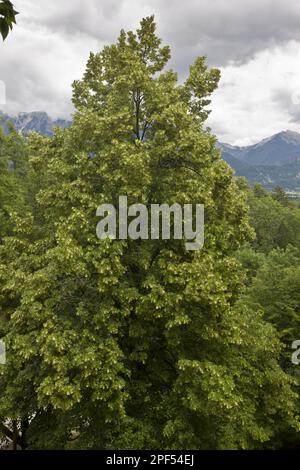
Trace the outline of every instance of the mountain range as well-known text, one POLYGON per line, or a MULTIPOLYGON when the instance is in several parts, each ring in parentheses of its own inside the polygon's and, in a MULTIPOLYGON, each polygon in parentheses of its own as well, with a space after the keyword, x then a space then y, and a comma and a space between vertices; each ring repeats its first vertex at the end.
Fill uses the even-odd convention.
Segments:
POLYGON ((282 131, 253 145, 241 147, 219 142, 218 146, 222 152, 222 157, 235 171, 236 176, 244 176, 251 182, 259 182, 268 189, 271 189, 278 185, 283 187, 287 190, 300 192, 300 134, 293 131, 282 131))
MULTIPOLYGON (((258 182, 268 189, 271 189, 278 185, 283 187, 286 191, 294 191, 300 193, 300 134, 293 131, 283 131, 261 141, 256 144, 248 146, 236 146, 221 142, 217 144, 222 152, 222 157, 234 170, 236 176, 245 176, 251 183, 258 182)), ((27 135, 31 130, 49 136, 53 135, 53 128, 57 126, 63 128, 70 127, 71 121, 60 119, 54 120, 49 117, 46 112, 42 112, 20 113, 14 117, 9 116, 0 112, 0 125, 6 133, 8 129, 8 122, 12 123, 18 132, 27 135)))
POLYGON ((23 112, 14 117, 5 114, 0 111, 0 125, 6 133, 8 129, 8 122, 12 123, 18 132, 22 133, 23 135, 27 135, 29 132, 34 131, 44 135, 51 136, 53 133, 53 128, 58 127, 65 128, 70 126, 71 122, 63 119, 59 119, 55 120, 51 119, 46 112, 33 112, 27 113, 23 112))

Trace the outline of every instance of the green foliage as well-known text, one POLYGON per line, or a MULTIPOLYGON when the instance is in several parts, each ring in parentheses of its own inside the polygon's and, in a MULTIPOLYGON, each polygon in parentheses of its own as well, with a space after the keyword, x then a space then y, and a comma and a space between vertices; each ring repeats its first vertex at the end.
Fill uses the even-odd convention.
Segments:
POLYGON ((254 189, 254 191, 249 193, 250 217, 252 227, 255 229, 256 237, 254 244, 255 249, 266 253, 275 248, 285 248, 290 244, 300 248, 300 212, 298 208, 287 202, 285 194, 278 191, 270 195, 258 185, 254 189))
POLYGON ((273 250, 259 270, 252 286, 249 291, 249 299, 254 309, 263 309, 266 319, 275 325, 279 331, 282 339, 286 345, 288 352, 290 363, 291 347, 292 342, 298 337, 300 328, 300 257, 299 251, 295 248, 290 246, 285 250, 273 250))
MULTIPOLYGON (((264 319, 274 325, 278 331, 278 335, 284 346, 281 353, 280 361, 285 371, 299 382, 300 376, 297 366, 293 365, 291 360, 292 350, 292 343, 299 338, 300 316, 299 306, 300 302, 300 276, 299 223, 300 209, 290 201, 282 189, 278 188, 270 195, 257 186, 252 193, 246 188, 251 207, 252 223, 256 231, 256 239, 253 247, 245 246, 238 251, 236 256, 246 270, 247 275, 246 288, 240 300, 240 305, 244 306, 255 314, 259 311, 263 314, 264 319)), ((281 445, 296 446, 299 441, 298 434, 288 433, 281 434, 281 445)), ((300 405, 298 397, 298 410, 300 405)))
POLYGON ((0 129, 0 244, 3 237, 11 233, 13 225, 11 216, 15 212, 21 212, 26 204, 28 193, 27 166, 27 151, 22 137, 10 126, 8 135, 5 135, 0 129))
POLYGON ((237 260, 241 263, 245 272, 246 277, 245 284, 246 286, 250 285, 252 281, 256 276, 258 271, 264 262, 265 260, 265 256, 263 253, 255 251, 250 245, 245 245, 237 251, 236 256, 237 260))
POLYGON ((287 195, 284 190, 280 186, 276 186, 273 191, 271 196, 281 204, 285 206, 288 206, 289 204, 289 200, 287 195))
MULTIPOLYGON (((83 80, 74 83, 74 103, 77 109, 72 127, 63 131, 58 129, 53 137, 30 136, 30 209, 16 219, 12 236, 5 238, 0 250, 0 302, 4 336, 8 351, 7 363, 0 371, 0 414, 2 422, 13 422, 19 438, 25 448, 152 449, 242 449, 272 447, 281 433, 296 428, 294 381, 278 366, 281 350, 274 328, 246 304, 237 303, 244 283, 244 270, 234 256, 239 247, 251 242, 253 231, 249 225, 246 196, 238 187, 227 164, 221 160, 212 135, 204 127, 210 95, 217 86, 220 72, 208 69, 203 57, 196 60, 185 83, 178 84, 176 72, 163 70, 170 56, 169 47, 162 47, 155 33, 154 18, 143 19, 137 33, 122 31, 117 43, 90 56, 83 80), (206 208, 205 246, 202 251, 186 252, 184 241, 176 240, 98 240, 95 233, 97 208, 102 202, 117 205, 119 195, 127 195, 130 203, 203 203, 206 208)), ((257 271, 259 262, 251 263, 257 271)))
POLYGON ((15 18, 18 13, 18 12, 14 10, 14 7, 10 0, 2 0, 0 3, 0 33, 4 41, 8 35, 10 30, 13 28, 13 24, 16 24, 16 18, 15 18))

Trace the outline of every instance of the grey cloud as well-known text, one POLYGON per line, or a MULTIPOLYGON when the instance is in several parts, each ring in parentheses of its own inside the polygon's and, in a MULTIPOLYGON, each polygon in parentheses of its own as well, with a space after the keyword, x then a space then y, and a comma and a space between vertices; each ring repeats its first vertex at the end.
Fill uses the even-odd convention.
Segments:
POLYGON ((275 104, 284 112, 284 111, 288 113, 290 123, 300 123, 300 92, 293 92, 287 89, 276 89, 272 94, 272 99, 275 104))
POLYGON ((223 66, 230 61, 245 61, 257 51, 273 46, 278 43, 292 39, 300 39, 300 4, 295 0, 287 2, 280 0, 233 0, 229 1, 219 0, 191 0, 187 3, 180 0, 173 0, 169 9, 166 3, 159 0, 153 0, 152 4, 158 6, 162 29, 164 33, 174 45, 184 47, 197 46, 201 52, 207 54, 210 61, 223 66))
POLYGON ((135 16, 130 13, 139 10, 135 5, 138 1, 134 0, 129 4, 131 8, 125 8, 127 0, 55 0, 50 2, 47 0, 40 0, 36 2, 33 0, 19 0, 21 14, 22 4, 24 4, 23 18, 31 28, 35 28, 44 27, 50 31, 64 35, 70 40, 77 35, 88 36, 96 38, 100 41, 113 41, 121 28, 128 28, 128 18, 135 16))
MULTIPOLYGON (((300 42, 300 3, 296 0, 190 0, 81 0, 14 0, 15 6, 20 13, 17 25, 10 36, 1 48, 1 62, 0 79, 6 82, 8 101, 4 111, 9 112, 44 110, 48 112, 54 117, 67 117, 72 110, 71 99, 71 84, 74 79, 81 77, 90 50, 96 51, 101 49, 103 45, 115 41, 120 29, 135 29, 142 17, 155 14, 158 25, 158 33, 162 38, 164 43, 172 46, 172 59, 170 64, 182 77, 188 72, 188 67, 198 55, 207 55, 209 64, 223 68, 232 65, 238 69, 246 64, 261 51, 268 50, 273 54, 276 46, 281 46, 292 39, 300 42)), ((280 93, 270 99, 288 111, 290 119, 299 121, 299 106, 292 103, 290 96, 280 98, 280 93)), ((236 86, 240 86, 234 78, 232 83, 221 82, 220 92, 234 98, 236 86)), ((222 111, 218 114, 219 132, 230 133, 230 125, 222 126, 222 111)), ((253 104, 248 101, 246 113, 253 107, 257 106, 254 99, 253 104)))
POLYGON ((231 61, 243 62, 253 56, 255 52, 291 39, 300 40, 300 3, 296 0, 263 0, 190 0, 186 2, 179 0, 166 1, 162 0, 55 0, 50 2, 46 0, 19 0, 21 13, 23 4, 29 11, 26 16, 33 26, 43 25, 54 31, 58 31, 71 36, 79 33, 109 41, 114 40, 117 32, 122 28, 134 27, 139 17, 152 13, 156 15, 159 25, 159 29, 165 41, 174 47, 174 63, 181 69, 186 68, 186 61, 191 61, 193 55, 206 54, 211 64, 224 65, 231 61))

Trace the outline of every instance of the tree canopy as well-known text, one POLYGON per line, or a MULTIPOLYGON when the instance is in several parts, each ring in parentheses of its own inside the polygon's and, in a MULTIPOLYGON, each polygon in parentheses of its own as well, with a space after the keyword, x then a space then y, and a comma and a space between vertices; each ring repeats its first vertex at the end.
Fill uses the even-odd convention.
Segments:
POLYGON ((2 36, 2 37, 4 41, 8 35, 10 30, 12 30, 14 24, 16 24, 16 16, 19 12, 15 11, 14 7, 11 1, 7 0, 1 0, 0 3, 0 32, 2 36))
MULTIPOLYGON (((83 79, 73 84, 73 98, 76 109, 72 126, 64 130, 57 129, 52 139, 33 134, 28 142, 30 182, 26 206, 13 219, 13 229, 2 241, 0 248, 0 299, 2 336, 7 346, 7 364, 0 369, 0 430, 23 448, 156 449, 243 449, 275 447, 282 433, 298 429, 295 380, 280 367, 281 345, 274 327, 248 303, 241 301, 246 275, 236 251, 253 241, 254 231, 250 225, 246 193, 237 185, 230 168, 220 157, 215 138, 205 126, 211 94, 217 87, 220 76, 219 70, 208 68, 204 56, 196 59, 185 82, 181 85, 175 72, 166 68, 171 52, 157 36, 154 17, 142 19, 137 32, 121 32, 117 42, 90 56, 83 79), (205 244, 202 250, 187 252, 184 240, 99 240, 96 236, 96 209, 102 202, 117 205, 119 195, 126 195, 131 203, 201 203, 205 205, 205 244)), ((252 277, 260 267, 258 261, 252 277)))

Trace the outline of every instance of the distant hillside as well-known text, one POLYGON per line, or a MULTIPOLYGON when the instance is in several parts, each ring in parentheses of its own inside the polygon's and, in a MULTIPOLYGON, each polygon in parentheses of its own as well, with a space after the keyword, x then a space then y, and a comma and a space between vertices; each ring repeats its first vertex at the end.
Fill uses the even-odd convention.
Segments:
POLYGON ((64 119, 53 120, 44 112, 19 113, 16 117, 9 116, 4 114, 0 111, 0 126, 7 132, 7 123, 10 122, 15 126, 16 130, 26 136, 29 132, 34 131, 50 137, 53 133, 53 128, 56 127, 66 128, 70 125, 70 121, 62 120, 64 119))
POLYGON ((234 169, 237 176, 244 176, 252 182, 259 182, 269 189, 271 189, 278 185, 282 186, 287 190, 295 190, 300 191, 300 134, 290 131, 284 131, 263 140, 257 144, 246 147, 240 147, 222 143, 218 144, 222 151, 222 156, 234 169))

